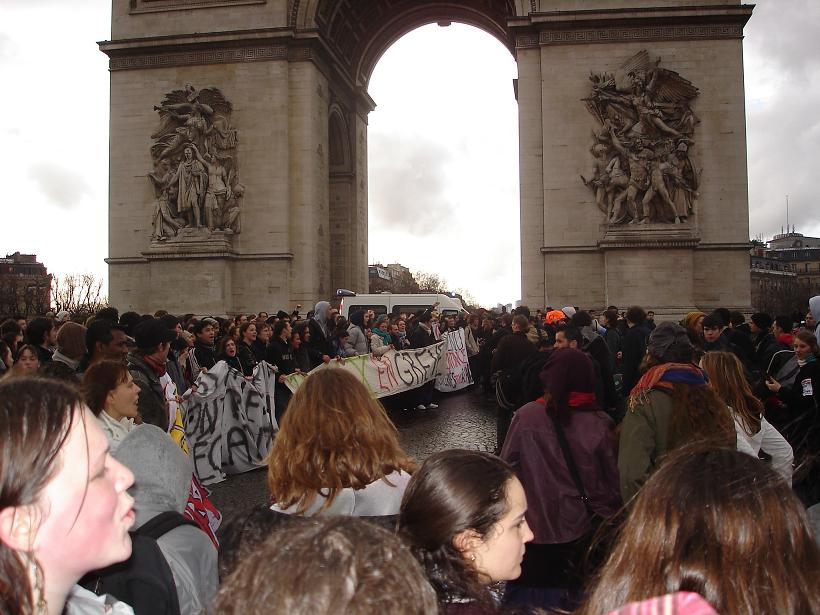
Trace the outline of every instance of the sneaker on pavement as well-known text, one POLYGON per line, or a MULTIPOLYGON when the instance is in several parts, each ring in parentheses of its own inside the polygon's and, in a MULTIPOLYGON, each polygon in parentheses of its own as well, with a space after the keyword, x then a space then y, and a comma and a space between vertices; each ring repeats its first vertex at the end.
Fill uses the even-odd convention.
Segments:
POLYGON ((431 403, 427 405, 427 409, 436 409, 440 406, 437 405, 439 404, 431 403))
POLYGON ((419 410, 426 410, 427 408, 428 407, 422 404, 420 404, 414 409, 419 410))

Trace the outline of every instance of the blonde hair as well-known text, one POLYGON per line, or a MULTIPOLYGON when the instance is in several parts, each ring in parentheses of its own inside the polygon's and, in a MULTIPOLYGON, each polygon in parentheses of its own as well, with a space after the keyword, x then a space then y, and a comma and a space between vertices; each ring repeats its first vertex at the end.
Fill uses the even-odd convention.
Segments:
POLYGON ((763 413, 763 405, 754 395, 746 379, 743 366, 737 357, 733 353, 718 351, 712 351, 705 353, 701 360, 701 365, 708 375, 711 387, 722 401, 730 407, 739 420, 745 432, 752 437, 761 430, 761 417, 763 413))
POLYGON ((343 369, 327 368, 310 375, 297 390, 289 404, 269 458, 268 482, 273 500, 282 508, 297 505, 297 514, 305 513, 320 490, 327 498, 320 511, 330 506, 341 489, 348 488, 359 489, 397 470, 412 472, 416 465, 399 444, 396 429, 382 406, 353 374, 343 369))

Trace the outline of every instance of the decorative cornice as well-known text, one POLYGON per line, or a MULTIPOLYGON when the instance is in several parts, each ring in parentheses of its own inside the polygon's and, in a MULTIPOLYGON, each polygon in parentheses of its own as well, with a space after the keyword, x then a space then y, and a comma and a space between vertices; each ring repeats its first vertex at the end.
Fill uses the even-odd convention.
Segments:
POLYGON ((717 6, 565 11, 532 14, 526 17, 511 19, 509 24, 515 35, 515 48, 522 49, 544 46, 630 42, 731 39, 740 39, 743 35, 743 28, 752 13, 752 6, 717 6))
POLYGON ((121 265, 140 264, 144 264, 148 262, 148 259, 144 257, 109 257, 104 259, 104 262, 109 265, 121 265))
POLYGON ((141 53, 110 58, 109 67, 111 71, 135 69, 156 68, 176 66, 253 62, 289 59, 288 45, 274 44, 272 45, 259 45, 225 48, 203 49, 187 51, 146 53, 141 53))
POLYGON ((266 4, 267 0, 130 0, 129 14, 139 14, 172 11, 184 11, 201 8, 234 7, 240 5, 266 4))
POLYGON ((718 25, 692 25, 606 28, 571 30, 551 30, 539 32, 539 44, 544 46, 553 45, 586 44, 640 41, 693 40, 698 40, 732 38, 743 38, 743 26, 735 24, 720 24, 718 25))

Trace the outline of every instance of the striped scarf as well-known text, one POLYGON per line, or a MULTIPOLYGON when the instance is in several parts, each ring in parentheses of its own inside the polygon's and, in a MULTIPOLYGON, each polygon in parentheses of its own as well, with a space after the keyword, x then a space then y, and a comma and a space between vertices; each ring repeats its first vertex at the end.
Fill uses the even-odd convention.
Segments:
POLYGON ((647 402, 649 391, 653 389, 672 391, 677 383, 687 384, 697 386, 704 386, 708 384, 708 378, 703 370, 691 363, 666 363, 651 368, 646 371, 632 390, 629 397, 628 406, 631 411, 638 404, 647 402))

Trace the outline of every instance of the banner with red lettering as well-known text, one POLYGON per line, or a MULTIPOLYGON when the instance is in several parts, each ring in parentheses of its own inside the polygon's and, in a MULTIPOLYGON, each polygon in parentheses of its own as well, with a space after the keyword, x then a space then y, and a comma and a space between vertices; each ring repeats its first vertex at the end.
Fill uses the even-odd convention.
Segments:
POLYGON ((286 384, 293 393, 311 374, 324 369, 347 369, 363 382, 375 397, 383 397, 416 388, 447 373, 447 342, 445 338, 436 344, 423 348, 400 351, 390 350, 380 357, 365 355, 351 357, 341 360, 332 360, 328 363, 319 366, 307 374, 297 373, 286 376, 286 384))
POLYGON ((447 342, 446 360, 447 364, 447 372, 437 377, 435 387, 439 392, 451 392, 460 390, 474 383, 468 361, 464 329, 444 333, 443 337, 447 342))

